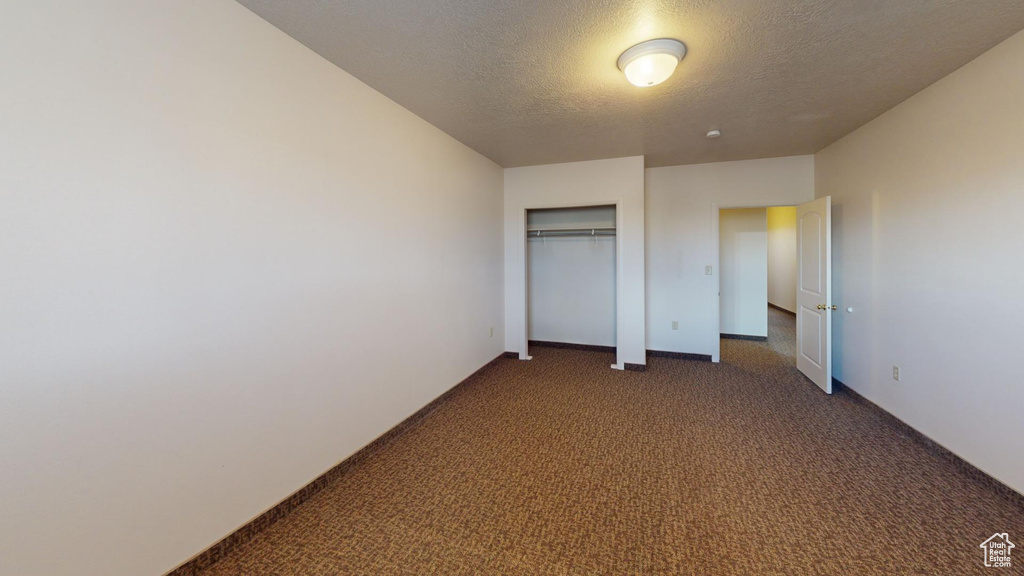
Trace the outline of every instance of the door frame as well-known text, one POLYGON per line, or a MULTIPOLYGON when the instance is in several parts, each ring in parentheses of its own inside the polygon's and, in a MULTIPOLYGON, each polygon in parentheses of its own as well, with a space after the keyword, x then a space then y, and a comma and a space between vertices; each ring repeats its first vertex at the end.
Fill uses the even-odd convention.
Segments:
POLYGON ((714 268, 712 276, 717 278, 717 294, 714 300, 715 322, 715 341, 713 347, 712 362, 717 363, 721 362, 721 265, 720 242, 720 214, 722 210, 741 209, 754 209, 778 207, 796 207, 803 203, 779 202, 763 204, 744 202, 737 203, 712 203, 712 231, 714 250, 714 268))
POLYGON ((615 243, 616 263, 616 302, 615 306, 616 326, 616 363, 610 366, 615 369, 625 370, 621 344, 624 340, 622 290, 623 274, 623 221, 622 198, 600 201, 541 203, 523 204, 518 212, 519 221, 517 226, 519 250, 518 266, 519 270, 519 285, 522 289, 522 316, 520 322, 520 331, 519 360, 533 360, 529 353, 529 290, 527 273, 528 269, 527 230, 527 214, 529 210, 585 208, 591 207, 614 206, 616 227, 615 243))

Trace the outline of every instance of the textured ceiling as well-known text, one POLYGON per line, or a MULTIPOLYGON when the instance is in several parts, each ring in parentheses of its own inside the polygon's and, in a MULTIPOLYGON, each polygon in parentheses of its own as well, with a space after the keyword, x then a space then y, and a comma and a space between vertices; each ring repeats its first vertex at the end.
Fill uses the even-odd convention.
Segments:
POLYGON ((820 150, 1024 28, 1023 0, 238 0, 263 18, 395 101, 504 167, 639 155, 645 155, 647 167, 804 154, 820 150), (686 42, 688 53, 671 79, 659 86, 642 89, 631 86, 615 66, 618 55, 637 42, 663 36, 686 42), (721 140, 707 140, 703 135, 714 127, 724 131, 721 140))

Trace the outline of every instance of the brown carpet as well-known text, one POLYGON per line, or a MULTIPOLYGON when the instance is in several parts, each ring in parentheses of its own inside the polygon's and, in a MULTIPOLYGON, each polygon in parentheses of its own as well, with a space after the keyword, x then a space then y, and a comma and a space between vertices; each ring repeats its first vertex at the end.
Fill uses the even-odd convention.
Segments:
POLYGON ((1024 513, 1016 504, 962 473, 847 394, 827 396, 795 371, 791 317, 773 311, 769 342, 723 340, 723 364, 651 358, 646 373, 610 371, 611 354, 534 347, 534 361, 503 360, 471 380, 421 422, 203 574, 209 576, 392 574, 680 575, 685 574, 919 574, 1022 573, 1024 553, 1010 569, 983 569, 980 543, 998 530, 1024 545, 1024 513))

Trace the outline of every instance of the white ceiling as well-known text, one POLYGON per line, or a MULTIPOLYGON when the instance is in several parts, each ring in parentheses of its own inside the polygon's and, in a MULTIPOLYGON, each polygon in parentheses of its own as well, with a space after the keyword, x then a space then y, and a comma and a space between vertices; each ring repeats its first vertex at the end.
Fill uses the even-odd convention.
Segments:
POLYGON ((1024 28, 1023 0, 238 0, 247 7, 310 48, 439 128, 505 167, 639 155, 645 155, 647 167, 804 154, 820 150, 1024 28), (631 86, 615 65, 620 52, 640 41, 662 37, 680 38, 689 51, 674 76, 662 85, 644 89, 631 86), (723 138, 712 141, 703 136, 712 127, 723 130, 723 138))

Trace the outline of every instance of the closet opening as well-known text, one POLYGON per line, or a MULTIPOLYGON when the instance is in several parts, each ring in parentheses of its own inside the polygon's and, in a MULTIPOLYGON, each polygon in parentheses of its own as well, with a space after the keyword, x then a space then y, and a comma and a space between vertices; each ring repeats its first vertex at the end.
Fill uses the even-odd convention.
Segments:
POLYGON ((617 209, 615 205, 528 209, 526 215, 526 317, 527 343, 529 347, 556 347, 616 353, 617 341, 617 209))

